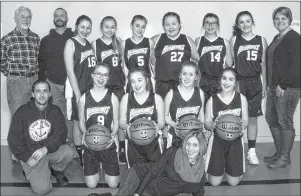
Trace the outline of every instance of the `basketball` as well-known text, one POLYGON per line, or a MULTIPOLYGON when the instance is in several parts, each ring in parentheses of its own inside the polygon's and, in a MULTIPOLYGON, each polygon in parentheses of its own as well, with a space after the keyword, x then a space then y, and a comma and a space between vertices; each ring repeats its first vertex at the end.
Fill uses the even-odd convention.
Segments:
POLYGON ((130 127, 130 132, 132 141, 138 145, 147 145, 149 144, 155 139, 156 135, 156 129, 155 124, 151 121, 147 119, 143 118, 138 118, 140 119, 135 120, 130 127))
POLYGON ((105 149, 107 145, 109 140, 111 140, 111 137, 110 132, 108 128, 102 125, 97 124, 90 127, 89 128, 86 132, 85 135, 85 139, 84 137, 87 146, 88 146, 89 149, 96 151, 100 151, 105 149))
POLYGON ((231 114, 225 114, 218 119, 216 126, 216 132, 219 137, 227 141, 232 141, 236 139, 241 135, 242 127, 241 121, 239 117, 231 114))
POLYGON ((198 129, 202 131, 203 131, 203 126, 200 120, 194 116, 192 115, 187 115, 180 119, 179 124, 178 122, 179 137, 182 139, 184 139, 188 132, 193 129, 198 129))

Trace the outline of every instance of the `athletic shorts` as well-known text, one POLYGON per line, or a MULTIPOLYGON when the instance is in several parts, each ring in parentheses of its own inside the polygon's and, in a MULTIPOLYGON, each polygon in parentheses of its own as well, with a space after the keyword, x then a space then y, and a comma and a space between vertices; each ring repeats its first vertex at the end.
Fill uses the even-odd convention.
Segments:
POLYGON ((119 101, 120 102, 124 94, 125 94, 124 87, 120 87, 115 85, 107 85, 109 86, 105 86, 114 93, 117 97, 119 101))
POLYGON ((206 161, 205 171, 209 174, 215 176, 220 176, 224 175, 224 172, 233 177, 237 177, 242 175, 245 171, 244 145, 243 139, 244 138, 240 137, 233 141, 226 141, 222 139, 215 133, 210 137, 208 146, 207 150, 206 161))
POLYGON ((263 115, 261 107, 262 95, 262 85, 260 77, 254 77, 256 78, 246 79, 240 78, 239 83, 239 89, 240 93, 244 95, 247 99, 248 103, 248 108, 249 116, 252 117, 257 117, 263 115))
POLYGON ((156 81, 155 86, 155 93, 161 96, 164 101, 166 95, 169 91, 171 89, 176 89, 179 84, 179 82, 177 81, 166 82, 162 81, 156 81))
POLYGON ((99 172, 100 166, 100 162, 102 162, 102 166, 104 170, 105 174, 112 176, 116 176, 120 175, 118 159, 117 152, 117 148, 115 143, 113 143, 109 148, 101 151, 95 151, 85 148, 84 151, 83 155, 84 169, 84 175, 87 176, 94 175, 99 172))
POLYGON ((201 77, 199 85, 200 89, 202 89, 204 93, 205 100, 205 104, 204 105, 206 104, 210 97, 218 93, 221 89, 220 84, 218 79, 208 78, 204 76, 202 77, 201 77))
POLYGON ((150 144, 146 145, 138 145, 135 143, 130 139, 128 139, 127 148, 127 159, 129 163, 130 167, 138 163, 144 163, 153 162, 157 161, 159 157, 161 154, 161 152, 158 140, 159 138, 159 136, 157 136, 150 144))

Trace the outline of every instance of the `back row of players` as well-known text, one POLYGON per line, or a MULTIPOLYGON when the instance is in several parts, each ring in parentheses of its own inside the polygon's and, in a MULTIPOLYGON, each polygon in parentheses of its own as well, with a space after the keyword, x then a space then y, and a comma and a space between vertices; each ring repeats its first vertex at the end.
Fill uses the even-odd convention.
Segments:
MULTIPOLYGON (((147 20, 144 16, 138 15, 134 16, 131 23, 132 37, 123 41, 116 37, 117 23, 114 17, 109 16, 102 19, 100 26, 103 36, 90 44, 86 39, 92 31, 92 21, 86 14, 77 18, 75 30, 77 34, 66 42, 64 53, 65 63, 69 82, 73 91, 72 104, 74 125, 73 130, 74 142, 79 153, 81 156, 82 133, 89 128, 87 123, 91 116, 96 116, 96 123, 104 123, 104 119, 99 114, 108 112, 105 107, 100 107, 96 104, 107 102, 111 98, 105 93, 94 92, 93 88, 89 91, 93 84, 93 78, 98 78, 96 84, 101 86, 104 82, 107 88, 116 95, 116 99, 112 98, 114 108, 120 100, 121 114, 120 125, 112 128, 112 136, 118 133, 120 154, 124 152, 126 135, 124 130, 128 130, 130 122, 141 114, 147 114, 151 112, 155 115, 157 110, 157 128, 163 130, 163 135, 166 141, 168 129, 165 123, 172 127, 176 127, 176 123, 181 116, 191 113, 198 114, 203 110, 203 106, 211 96, 216 94, 220 89, 219 78, 224 68, 234 66, 237 72, 237 76, 240 81, 240 92, 247 97, 249 110, 248 141, 249 146, 248 159, 251 164, 259 164, 255 151, 255 143, 257 135, 257 117, 262 115, 261 106, 261 100, 265 95, 266 84, 265 69, 265 49, 267 44, 265 38, 254 34, 253 30, 254 22, 252 15, 246 10, 237 15, 233 32, 230 42, 218 36, 219 26, 219 17, 212 13, 206 14, 203 20, 203 27, 205 35, 196 39, 195 43, 188 35, 180 34, 181 25, 180 16, 173 12, 169 12, 164 15, 162 23, 165 32, 148 39, 143 36, 147 25, 147 20), (195 84, 201 88, 194 91, 187 92, 179 90, 179 76, 187 78, 181 80, 184 86, 196 82, 190 80, 191 71, 180 72, 183 62, 191 60, 198 64, 198 68, 201 74, 200 81, 195 84), (141 78, 126 80, 128 73, 138 67, 152 83, 151 87, 157 95, 139 98, 134 92, 142 91, 141 78), (97 64, 107 64, 109 72, 105 73, 93 71, 97 64), (164 109, 162 97, 165 101, 165 110, 167 106, 171 109, 165 112, 165 121, 160 115, 164 109), (189 105, 192 99, 197 102, 197 106, 189 105), (141 108, 132 110, 130 107, 141 108), (125 95, 126 88, 129 93, 125 95), (76 107, 79 107, 79 114, 76 107), (170 114, 171 119, 167 119, 170 114), (119 126, 122 130, 118 131, 119 126)), ((204 123, 204 116, 199 116, 200 120, 204 123)), ((151 147, 143 150, 151 152, 151 147)), ((89 168, 86 172, 95 172, 89 168)), ((134 157, 139 157, 134 151, 134 157)))

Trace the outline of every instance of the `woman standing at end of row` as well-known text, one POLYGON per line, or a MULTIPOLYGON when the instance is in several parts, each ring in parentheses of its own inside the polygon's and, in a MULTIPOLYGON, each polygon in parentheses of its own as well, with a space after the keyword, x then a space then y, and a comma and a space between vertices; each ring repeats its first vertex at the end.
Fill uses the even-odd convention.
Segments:
POLYGON ((197 50, 200 57, 198 64, 201 74, 200 83, 199 87, 204 91, 205 99, 204 104, 206 104, 207 100, 213 95, 217 94, 220 89, 219 78, 224 68, 232 66, 233 62, 230 50, 229 42, 225 39, 218 36, 218 32, 220 27, 219 19, 217 15, 213 13, 207 13, 203 19, 202 28, 205 32, 204 36, 198 37, 196 40, 197 50))
POLYGON ((266 67, 265 52, 267 47, 267 43, 265 38, 261 36, 257 35, 253 32, 254 22, 253 15, 247 11, 243 11, 238 13, 236 17, 235 24, 233 28, 233 36, 231 37, 230 44, 233 57, 235 64, 235 68, 238 74, 239 84, 239 90, 241 94, 245 95, 248 101, 249 113, 249 122, 247 130, 248 146, 249 149, 247 158, 250 164, 255 165, 260 164, 256 155, 255 147, 258 130, 257 117, 263 115, 262 111, 261 106, 262 99, 266 97, 266 67))

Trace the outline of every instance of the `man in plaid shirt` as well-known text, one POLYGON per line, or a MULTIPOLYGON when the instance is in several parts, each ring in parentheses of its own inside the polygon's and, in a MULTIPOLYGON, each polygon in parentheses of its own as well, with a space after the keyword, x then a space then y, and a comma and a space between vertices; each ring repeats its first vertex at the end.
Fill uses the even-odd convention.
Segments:
MULTIPOLYGON (((14 20, 16 24, 16 28, 11 32, 1 38, 1 71, 3 75, 7 77, 7 95, 8 105, 12 116, 20 106, 28 102, 31 97, 31 87, 34 82, 38 79, 38 59, 40 40, 39 36, 35 33, 30 30, 31 21, 32 17, 31 11, 28 7, 20 6, 15 12, 14 20)), ((14 162, 19 162, 13 155, 11 160, 14 162)))

